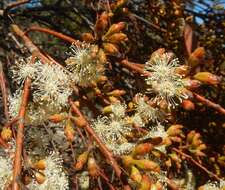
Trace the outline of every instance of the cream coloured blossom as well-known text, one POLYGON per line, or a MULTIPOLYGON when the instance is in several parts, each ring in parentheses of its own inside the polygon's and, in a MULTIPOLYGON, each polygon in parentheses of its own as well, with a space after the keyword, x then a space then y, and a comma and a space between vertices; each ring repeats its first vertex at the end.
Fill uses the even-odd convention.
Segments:
POLYGON ((36 77, 37 73, 36 63, 35 61, 32 65, 31 62, 31 57, 25 58, 27 59, 20 58, 16 60, 14 65, 10 68, 12 75, 13 80, 17 83, 20 84, 24 82, 27 77, 34 79, 36 77))
POLYGON ((69 189, 69 183, 67 175, 63 169, 63 161, 59 155, 58 154, 58 153, 53 152, 52 154, 45 158, 46 166, 46 168, 43 172, 46 178, 46 179, 43 184, 39 184, 35 181, 28 185, 28 188, 34 190, 65 190, 69 189))
POLYGON ((38 102, 40 104, 46 104, 52 108, 53 109, 60 110, 61 108, 66 106, 68 101, 68 97, 72 94, 71 81, 69 75, 61 66, 54 64, 41 64, 40 62, 40 67, 38 67, 38 71, 39 75, 35 80, 33 83, 33 88, 34 92, 33 94, 34 102, 38 102))
POLYGON ((104 74, 104 68, 105 60, 100 57, 104 54, 102 50, 98 50, 97 46, 92 45, 84 43, 83 43, 79 45, 75 44, 71 46, 70 50, 70 57, 65 61, 67 65, 66 68, 72 72, 72 77, 76 84, 86 87, 86 86, 90 86, 91 82, 95 82, 98 80, 100 76, 104 74))
POLYGON ((12 175, 12 161, 9 157, 8 155, 4 156, 0 156, 0 189, 4 190, 3 189, 7 186, 7 184, 9 185, 11 179, 10 179, 12 175))
POLYGON ((178 103, 176 102, 181 102, 183 98, 184 99, 188 97, 187 96, 184 92, 185 88, 185 84, 182 79, 182 76, 177 73, 176 70, 179 66, 178 62, 179 63, 178 59, 172 59, 172 58, 169 54, 165 53, 161 54, 156 54, 146 63, 145 67, 145 71, 152 73, 146 78, 146 82, 149 87, 148 89, 147 89, 149 93, 156 94, 155 98, 154 98, 157 103, 159 103, 163 100, 167 101, 169 107, 175 107, 178 103))

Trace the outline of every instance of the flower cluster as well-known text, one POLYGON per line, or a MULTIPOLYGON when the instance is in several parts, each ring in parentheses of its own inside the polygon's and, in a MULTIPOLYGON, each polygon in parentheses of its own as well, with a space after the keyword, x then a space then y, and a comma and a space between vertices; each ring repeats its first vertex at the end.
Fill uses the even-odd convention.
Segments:
POLYGON ((167 53, 160 54, 156 52, 146 64, 145 67, 145 71, 150 72, 149 76, 146 78, 146 82, 148 86, 149 84, 148 92, 156 94, 155 101, 159 103, 163 100, 167 101, 169 107, 175 107, 177 104, 176 100, 177 101, 182 101, 182 99, 187 98, 187 96, 184 92, 185 88, 185 84, 182 80, 181 74, 180 76, 176 71, 179 65, 178 63, 179 63, 178 59, 172 59, 172 56, 167 53))
POLYGON ((90 86, 92 82, 96 82, 99 78, 101 76, 104 74, 104 65, 106 62, 106 60, 104 52, 96 46, 91 45, 84 43, 80 44, 82 45, 78 45, 76 44, 71 46, 71 48, 70 57, 65 61, 67 65, 68 71, 69 69, 72 73, 72 78, 75 82, 76 83, 81 86, 90 86))
POLYGON ((66 173, 63 170, 62 164, 62 160, 58 154, 53 152, 52 154, 45 159, 46 167, 44 171, 44 174, 46 178, 44 182, 41 184, 39 184, 35 181, 34 181, 30 184, 28 186, 29 189, 38 190, 66 190, 69 188, 69 184, 66 173))
POLYGON ((128 142, 125 136, 128 133, 132 130, 131 126, 126 122, 125 117, 125 112, 126 108, 123 104, 117 103, 112 105, 111 106, 112 110, 112 114, 108 117, 104 116, 105 117, 100 117, 95 121, 94 121, 92 126, 96 132, 103 142, 109 149, 113 151, 114 154, 121 155, 127 153, 129 153, 134 146, 134 144, 128 142))

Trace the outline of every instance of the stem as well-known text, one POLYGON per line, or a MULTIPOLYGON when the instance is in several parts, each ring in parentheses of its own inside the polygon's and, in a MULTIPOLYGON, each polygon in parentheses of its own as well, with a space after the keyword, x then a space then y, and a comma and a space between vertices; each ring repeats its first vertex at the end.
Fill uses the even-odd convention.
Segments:
POLYGON ((4 108, 4 112, 7 122, 9 119, 8 104, 8 94, 7 90, 6 81, 3 69, 2 63, 0 63, 0 84, 2 95, 4 108))
POLYGON ((29 93, 31 81, 28 77, 25 82, 23 91, 22 100, 19 112, 19 121, 17 133, 16 142, 16 148, 14 162, 13 173, 12 190, 19 190, 19 188, 18 179, 21 173, 22 161, 23 140, 24 136, 24 124, 26 109, 26 107, 28 103, 29 93))
POLYGON ((197 94, 198 93, 193 93, 193 94, 196 99, 209 107, 210 107, 216 110, 222 114, 225 115, 225 109, 218 104, 215 103, 209 100, 202 96, 197 94))
POLYGON ((81 43, 79 41, 74 39, 71 37, 61 33, 55 31, 47 28, 37 27, 39 26, 34 26, 30 28, 25 32, 26 34, 32 31, 36 31, 49 34, 61 39, 70 43, 77 43, 75 44, 79 43, 77 44, 81 43))
POLYGON ((91 135, 98 145, 101 151, 104 155, 110 162, 110 163, 114 170, 117 176, 120 178, 121 176, 122 171, 121 171, 120 167, 115 159, 114 159, 112 154, 108 149, 97 135, 93 129, 90 126, 80 111, 72 101, 73 100, 69 100, 72 109, 78 116, 86 121, 86 125, 84 127, 87 132, 91 135))
POLYGON ((220 178, 215 174, 211 172, 206 168, 199 163, 195 160, 192 158, 192 156, 186 154, 176 148, 172 148, 173 150, 183 156, 189 160, 194 164, 204 171, 210 176, 214 177, 216 180, 220 181, 220 178))

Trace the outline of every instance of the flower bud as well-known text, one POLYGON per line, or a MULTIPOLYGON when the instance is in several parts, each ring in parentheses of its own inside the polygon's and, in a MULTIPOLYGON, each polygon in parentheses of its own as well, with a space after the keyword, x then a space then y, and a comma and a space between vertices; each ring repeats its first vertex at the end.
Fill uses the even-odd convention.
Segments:
POLYGON ((105 39, 108 35, 109 36, 114 33, 118 33, 125 28, 126 24, 124 22, 120 22, 116 24, 114 24, 112 25, 107 32, 104 37, 105 39))
POLYGON ((68 120, 66 123, 66 125, 64 129, 64 133, 68 141, 71 142, 74 140, 74 136, 75 132, 73 128, 73 126, 71 120, 68 120))
POLYGON ((151 182, 148 176, 147 175, 143 175, 142 178, 141 185, 139 189, 137 190, 150 190, 151 188, 151 182))
POLYGON ((138 155, 143 155, 147 153, 152 152, 150 151, 154 148, 152 144, 150 143, 142 143, 144 144, 140 144, 135 147, 132 153, 133 156, 138 155))
POLYGON ((134 160, 133 163, 139 168, 145 170, 149 170, 157 172, 160 172, 160 168, 158 164, 152 161, 144 159, 140 160, 134 160))
POLYGON ((103 50, 101 48, 98 53, 98 58, 101 64, 105 64, 107 61, 106 55, 105 54, 103 50))
POLYGON ((116 43, 117 44, 123 41, 124 41, 128 40, 127 35, 123 33, 117 33, 113 34, 113 35, 108 37, 106 40, 107 41, 111 43, 116 43))
POLYGON ((81 154, 79 156, 75 165, 75 169, 77 170, 81 170, 86 163, 88 158, 89 151, 86 151, 81 154))
POLYGON ((39 161, 35 163, 33 167, 36 169, 41 170, 45 170, 46 166, 46 164, 45 160, 39 160, 39 161))
POLYGON ((171 125, 167 130, 167 134, 170 136, 175 136, 179 135, 183 133, 181 129, 183 128, 183 126, 178 124, 173 124, 175 125, 171 125))
POLYGON ((48 118, 51 122, 58 123, 64 120, 65 118, 66 120, 66 114, 64 113, 60 113, 62 114, 55 114, 51 116, 48 118))
POLYGON ((142 177, 140 171, 134 166, 132 166, 131 171, 131 173, 130 178, 134 181, 138 183, 140 183, 142 179, 142 177))
POLYGON ((115 44, 109 43, 103 43, 103 47, 106 53, 113 55, 120 53, 119 52, 118 48, 115 44))
POLYGON ((220 81, 220 77, 217 77, 219 76, 213 74, 209 72, 200 72, 194 75, 194 79, 198 80, 204 83, 210 84, 211 85, 215 85, 219 83, 220 81))
POLYGON ((101 34, 106 28, 108 24, 108 16, 107 12, 104 11, 100 16, 96 22, 95 27, 95 31, 96 29, 97 34, 101 34))
POLYGON ((127 167, 128 167, 132 165, 133 165, 134 159, 130 156, 123 156, 121 157, 123 164, 127 167))
POLYGON ((38 184, 43 184, 45 182, 46 178, 44 174, 39 172, 36 172, 35 174, 35 178, 38 184))
POLYGON ((190 111, 195 109, 195 106, 193 102, 189 100, 183 100, 182 102, 182 106, 185 110, 190 111))
POLYGON ((112 91, 108 93, 106 93, 108 94, 106 95, 119 97, 125 94, 127 92, 125 90, 121 90, 117 89, 112 91))
POLYGON ((92 157, 91 156, 88 160, 88 171, 89 175, 93 177, 97 177, 99 174, 99 169, 94 158, 92 157))
POLYGON ((192 54, 190 56, 188 60, 188 63, 193 67, 194 67, 200 64, 202 59, 203 59, 205 55, 205 51, 203 47, 200 47, 196 48, 192 54))
POLYGON ((83 33, 81 37, 83 41, 84 41, 88 43, 90 43, 94 41, 94 36, 90 33, 83 33))
POLYGON ((83 127, 87 125, 87 124, 86 120, 82 117, 73 117, 72 119, 77 126, 82 128, 83 127))
POLYGON ((3 140, 8 141, 12 138, 12 130, 8 127, 3 127, 2 131, 1 132, 1 136, 3 140))

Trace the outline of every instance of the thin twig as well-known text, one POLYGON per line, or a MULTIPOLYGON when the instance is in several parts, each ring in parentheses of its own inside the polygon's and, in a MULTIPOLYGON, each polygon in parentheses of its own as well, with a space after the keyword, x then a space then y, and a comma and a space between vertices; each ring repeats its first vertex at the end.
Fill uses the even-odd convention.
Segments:
POLYGON ((19 187, 18 180, 20 176, 22 164, 22 152, 23 148, 24 130, 24 123, 26 111, 26 108, 28 103, 29 93, 30 89, 31 81, 28 77, 25 81, 24 86, 23 92, 22 99, 19 112, 19 118, 20 118, 18 126, 16 141, 16 148, 14 162, 13 173, 12 190, 17 190, 21 189, 19 187))
POLYGON ((3 69, 2 63, 0 61, 0 85, 2 94, 4 110, 4 114, 6 118, 7 122, 9 119, 8 100, 8 93, 6 84, 6 80, 3 69))
POLYGON ((187 153, 184 153, 176 148, 173 148, 173 150, 183 156, 189 160, 194 164, 204 171, 210 176, 214 177, 216 180, 220 181, 221 179, 215 174, 211 172, 205 167, 203 166, 191 157, 192 156, 185 154, 187 153))
POLYGON ((74 39, 74 38, 71 37, 61 33, 55 31, 47 28, 43 28, 38 26, 34 26, 30 28, 24 33, 27 34, 32 31, 35 31, 49 34, 54 36, 58 38, 68 42, 71 43, 77 43, 75 44, 79 43, 79 41, 74 39))
POLYGON ((225 109, 218 104, 215 103, 196 93, 193 93, 193 94, 196 99, 209 107, 210 107, 216 110, 220 113, 224 115, 225 115, 225 109))

